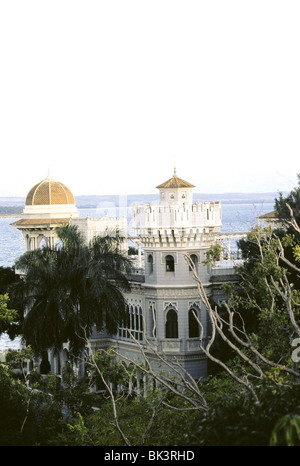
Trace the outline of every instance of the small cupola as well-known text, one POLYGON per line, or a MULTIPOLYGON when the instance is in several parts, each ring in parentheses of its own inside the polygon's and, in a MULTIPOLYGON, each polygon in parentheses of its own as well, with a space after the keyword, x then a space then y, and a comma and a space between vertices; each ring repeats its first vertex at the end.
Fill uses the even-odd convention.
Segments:
POLYGON ((161 184, 157 186, 160 192, 160 203, 163 204, 167 203, 170 204, 181 204, 179 205, 188 204, 192 204, 192 189, 196 186, 178 177, 177 174, 176 168, 175 166, 173 177, 161 184))

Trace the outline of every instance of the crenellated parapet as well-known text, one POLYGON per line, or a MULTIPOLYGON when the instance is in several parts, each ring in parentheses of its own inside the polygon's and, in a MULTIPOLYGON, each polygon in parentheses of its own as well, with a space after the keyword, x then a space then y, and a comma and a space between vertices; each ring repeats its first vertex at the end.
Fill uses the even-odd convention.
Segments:
POLYGON ((215 240, 216 235, 219 233, 222 223, 220 202, 205 202, 188 205, 168 204, 151 205, 147 204, 142 205, 136 204, 133 207, 133 225, 137 236, 141 238, 144 246, 171 247, 197 247, 197 248, 210 246, 215 240))

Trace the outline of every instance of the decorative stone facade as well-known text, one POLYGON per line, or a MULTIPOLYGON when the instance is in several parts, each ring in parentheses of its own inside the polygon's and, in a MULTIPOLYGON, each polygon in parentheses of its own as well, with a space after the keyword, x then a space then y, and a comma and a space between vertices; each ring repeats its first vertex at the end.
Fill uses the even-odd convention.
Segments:
POLYGON ((193 185, 179 178, 174 170, 174 177, 159 186, 159 204, 133 204, 132 218, 136 241, 141 245, 143 251, 144 275, 132 275, 131 280, 132 288, 130 293, 125 295, 127 302, 127 319, 120 327, 118 335, 109 338, 106 334, 94 335, 92 339, 93 347, 102 348, 111 344, 117 345, 118 351, 129 359, 136 360, 141 359, 141 353, 132 336, 152 358, 153 364, 158 366, 158 361, 150 351, 149 342, 161 354, 170 361, 174 358, 196 379, 207 375, 207 365, 206 360, 199 346, 199 325, 193 314, 195 313, 202 324, 204 333, 204 342, 208 340, 210 333, 210 327, 207 310, 201 301, 193 275, 185 258, 187 254, 193 259, 198 275, 205 287, 208 295, 212 296, 213 286, 211 281, 212 271, 211 267, 203 264, 210 246, 220 241, 221 215, 221 202, 193 203, 193 185))

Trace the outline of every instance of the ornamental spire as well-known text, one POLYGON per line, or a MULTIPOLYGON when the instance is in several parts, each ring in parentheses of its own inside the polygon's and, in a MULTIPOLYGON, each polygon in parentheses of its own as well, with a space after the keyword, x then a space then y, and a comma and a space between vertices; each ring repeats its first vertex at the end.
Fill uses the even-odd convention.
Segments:
POLYGON ((45 179, 50 180, 51 179, 50 172, 50 164, 48 164, 48 171, 47 178, 45 179))

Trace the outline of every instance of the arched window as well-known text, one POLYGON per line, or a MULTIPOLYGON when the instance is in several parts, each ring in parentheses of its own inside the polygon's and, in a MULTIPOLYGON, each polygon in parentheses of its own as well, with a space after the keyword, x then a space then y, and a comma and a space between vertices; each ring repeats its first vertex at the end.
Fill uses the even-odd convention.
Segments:
POLYGON ((189 338, 192 338, 199 337, 199 325, 194 313, 197 315, 197 314, 196 310, 190 308, 188 316, 189 332, 189 338))
POLYGON ((123 320, 119 328, 119 337, 131 339, 133 335, 133 337, 138 340, 143 340, 143 314, 142 307, 140 306, 130 304, 129 306, 127 303, 125 310, 125 315, 123 320))
POLYGON ((166 263, 166 271, 169 272, 174 272, 175 269, 174 264, 174 257, 171 255, 167 255, 165 259, 166 263))
POLYGON ((148 257, 148 266, 149 274, 152 274, 153 272, 153 258, 152 254, 149 254, 148 257))
POLYGON ((143 320, 142 309, 140 306, 139 311, 139 340, 142 340, 143 338, 143 320))
POLYGON ((51 369, 51 367, 48 359, 48 355, 46 351, 43 351, 42 353, 42 357, 40 365, 40 373, 43 374, 48 374, 51 369))
POLYGON ((167 314, 166 325, 166 338, 178 338, 178 322, 176 310, 170 309, 167 314))
POLYGON ((155 308, 153 304, 150 304, 149 308, 150 316, 150 329, 149 327, 150 332, 149 336, 152 337, 156 337, 156 312, 155 308))
POLYGON ((39 244, 39 248, 41 249, 47 247, 47 242, 45 237, 43 236, 40 240, 39 244))
POLYGON ((134 321, 133 325, 134 331, 135 329, 134 335, 136 339, 141 340, 142 338, 143 323, 142 320, 142 313, 141 308, 138 308, 138 306, 135 306, 134 309, 134 321))
MULTIPOLYGON (((134 309, 132 305, 130 305, 129 308, 129 316, 128 329, 133 330, 134 328, 134 309)), ((130 335, 128 331, 128 336, 130 339, 130 335)))
MULTIPOLYGON (((195 266, 197 272, 198 259, 197 255, 193 254, 191 254, 190 257, 195 266)), ((191 265, 190 267, 189 265, 189 270, 192 271, 191 265)))

